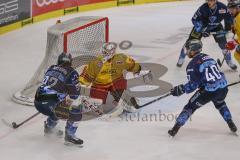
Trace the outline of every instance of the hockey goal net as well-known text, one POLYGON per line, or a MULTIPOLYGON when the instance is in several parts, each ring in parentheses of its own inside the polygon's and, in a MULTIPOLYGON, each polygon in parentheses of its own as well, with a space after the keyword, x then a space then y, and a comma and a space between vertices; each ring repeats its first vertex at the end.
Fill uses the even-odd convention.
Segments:
POLYGON ((47 34, 47 43, 45 56, 42 62, 37 70, 31 79, 26 85, 23 89, 15 93, 12 98, 15 102, 26 105, 33 105, 34 98, 35 92, 37 88, 41 83, 45 73, 48 67, 54 64, 56 64, 58 56, 64 51, 66 53, 71 53, 73 57, 73 67, 78 69, 96 56, 101 53, 101 48, 103 43, 108 41, 109 25, 108 18, 104 17, 80 17, 72 19, 54 25, 48 29, 47 34))

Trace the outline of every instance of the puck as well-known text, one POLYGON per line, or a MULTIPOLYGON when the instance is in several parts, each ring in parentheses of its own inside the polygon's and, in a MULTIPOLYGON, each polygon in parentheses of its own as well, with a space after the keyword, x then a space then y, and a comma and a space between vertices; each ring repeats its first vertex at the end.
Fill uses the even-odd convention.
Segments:
POLYGON ((12 122, 12 124, 13 128, 17 128, 17 126, 16 122, 12 122))

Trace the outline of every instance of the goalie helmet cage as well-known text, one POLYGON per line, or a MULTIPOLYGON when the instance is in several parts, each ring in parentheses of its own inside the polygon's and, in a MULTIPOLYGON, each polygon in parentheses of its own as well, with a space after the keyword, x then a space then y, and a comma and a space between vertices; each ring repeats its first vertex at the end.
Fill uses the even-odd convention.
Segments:
POLYGON ((73 67, 77 68, 82 65, 87 63, 90 60, 101 53, 103 43, 108 42, 109 32, 109 21, 107 17, 98 17, 87 16, 83 17, 79 17, 62 22, 54 25, 48 29, 47 34, 47 41, 45 57, 35 73, 31 79, 26 85, 23 89, 13 94, 12 99, 15 102, 26 105, 33 105, 34 100, 34 96, 37 89, 40 86, 44 76, 44 74, 49 67, 50 66, 57 63, 58 54, 59 55, 63 52, 67 53, 71 53, 73 57, 73 67))

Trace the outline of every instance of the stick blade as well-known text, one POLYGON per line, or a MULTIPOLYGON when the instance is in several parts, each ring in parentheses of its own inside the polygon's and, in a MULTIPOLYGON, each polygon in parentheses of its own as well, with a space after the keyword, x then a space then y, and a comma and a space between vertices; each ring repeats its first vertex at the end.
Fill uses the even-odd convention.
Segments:
POLYGON ((14 128, 13 125, 4 119, 1 119, 2 123, 7 126, 11 128, 14 128))

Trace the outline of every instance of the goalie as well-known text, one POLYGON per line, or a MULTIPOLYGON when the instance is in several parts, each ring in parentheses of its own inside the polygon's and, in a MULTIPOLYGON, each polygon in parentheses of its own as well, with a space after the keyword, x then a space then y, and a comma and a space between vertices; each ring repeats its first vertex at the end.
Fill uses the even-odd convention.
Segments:
MULTIPOLYGON (((133 72, 134 75, 138 75, 141 70, 141 66, 133 59, 129 56, 122 54, 116 53, 117 44, 113 42, 109 42, 103 44, 102 51, 102 55, 98 56, 95 60, 89 62, 87 66, 83 70, 82 74, 80 76, 79 80, 81 85, 91 86, 90 93, 90 97, 95 98, 102 99, 105 105, 108 93, 109 92, 114 97, 113 103, 116 107, 127 87, 127 81, 123 75, 123 71, 125 70, 129 72, 133 72)), ((134 97, 130 97, 131 107, 124 108, 127 112, 132 112, 137 109, 137 105, 136 101, 134 97)))

